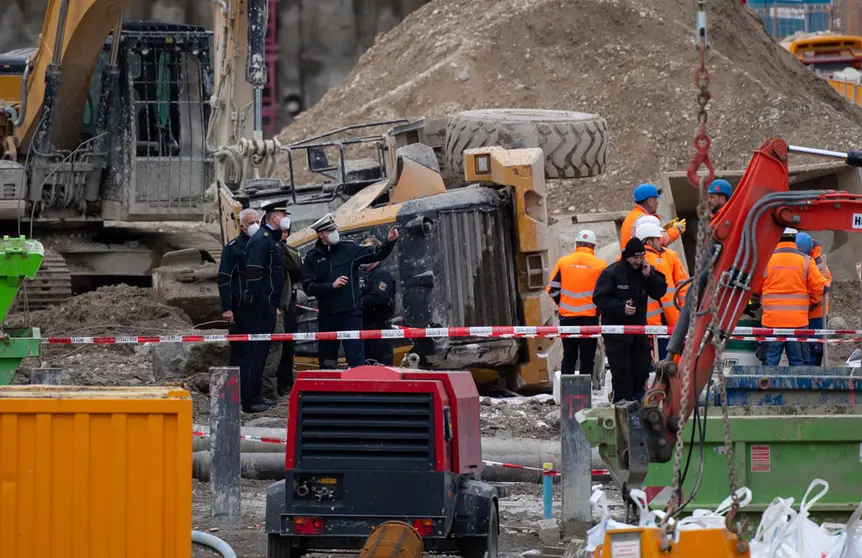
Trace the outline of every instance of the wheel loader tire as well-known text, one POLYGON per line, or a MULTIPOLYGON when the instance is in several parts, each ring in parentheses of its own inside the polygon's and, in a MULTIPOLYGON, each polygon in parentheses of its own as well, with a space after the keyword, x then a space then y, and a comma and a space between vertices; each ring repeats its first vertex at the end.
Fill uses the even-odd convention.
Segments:
POLYGON ((593 114, 565 111, 522 109, 484 109, 462 112, 449 118, 445 138, 446 171, 460 178, 464 177, 463 154, 465 149, 498 145, 508 148, 541 148, 545 156, 545 178, 584 178, 600 175, 605 171, 609 139, 607 121, 603 118, 593 114))

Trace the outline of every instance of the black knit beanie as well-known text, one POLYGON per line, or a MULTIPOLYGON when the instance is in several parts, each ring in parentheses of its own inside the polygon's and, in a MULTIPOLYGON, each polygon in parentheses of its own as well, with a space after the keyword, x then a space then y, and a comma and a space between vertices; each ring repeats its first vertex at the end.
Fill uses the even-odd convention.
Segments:
POLYGON ((645 255, 645 248, 643 242, 639 239, 634 237, 629 240, 624 249, 622 253, 622 258, 627 258, 641 256, 645 255))

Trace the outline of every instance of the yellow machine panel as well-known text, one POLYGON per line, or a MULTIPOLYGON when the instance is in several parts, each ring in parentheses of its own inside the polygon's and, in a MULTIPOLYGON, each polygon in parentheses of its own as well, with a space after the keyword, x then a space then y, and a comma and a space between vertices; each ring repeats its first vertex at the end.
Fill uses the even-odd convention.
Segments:
POLYGON ((750 549, 747 543, 742 542, 732 533, 725 528, 709 529, 683 530, 679 532, 679 540, 671 544, 669 549, 662 550, 662 531, 657 528, 635 528, 608 531, 603 544, 594 551, 594 558, 750 558, 750 549))
POLYGON ((103 557, 179 558, 191 555, 191 456, 192 402, 187 391, 174 388, 105 388, 26 386, 0 388, 0 556, 20 558, 103 557))

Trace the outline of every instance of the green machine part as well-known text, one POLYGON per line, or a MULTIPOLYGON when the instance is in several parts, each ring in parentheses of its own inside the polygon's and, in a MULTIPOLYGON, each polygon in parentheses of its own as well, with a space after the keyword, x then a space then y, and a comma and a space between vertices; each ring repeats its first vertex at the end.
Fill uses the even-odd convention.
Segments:
MULTIPOLYGON (((35 278, 44 256, 44 249, 41 243, 35 240, 29 240, 24 237, 12 238, 5 236, 0 241, 0 317, 4 320, 24 280, 35 278)), ((39 328, 4 328, 0 329, 0 385, 8 385, 21 362, 25 358, 39 355, 41 337, 39 328)))
MULTIPOLYGON (((746 486, 751 490, 753 500, 743 511, 762 512, 776 497, 793 497, 798 504, 812 480, 818 478, 829 482, 829 491, 813 508, 814 513, 852 512, 862 499, 862 408, 854 406, 814 405, 775 407, 729 407, 729 419, 735 469, 738 487, 746 486)), ((687 476, 682 488, 684 502, 689 499, 698 475, 702 446, 703 470, 699 488, 687 509, 715 509, 730 493, 723 423, 719 409, 709 409, 703 444, 696 433, 687 476)), ((596 408, 579 411, 578 418, 586 437, 607 463, 617 483, 623 484, 616 466, 616 441, 614 408, 596 408)), ((651 463, 643 486, 653 509, 663 509, 672 492, 674 464, 672 460, 666 463, 651 463)), ((689 419, 683 434, 682 467, 686 466, 694 421, 689 419)))

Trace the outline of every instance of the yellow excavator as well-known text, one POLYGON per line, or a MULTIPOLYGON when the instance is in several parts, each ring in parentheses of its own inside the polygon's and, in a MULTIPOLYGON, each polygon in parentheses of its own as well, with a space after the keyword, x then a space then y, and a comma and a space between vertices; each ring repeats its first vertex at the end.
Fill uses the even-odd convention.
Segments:
MULTIPOLYGON (((46 264, 27 291, 30 309, 62 301, 76 291, 120 281, 144 286, 167 253, 193 251, 199 263, 208 259, 212 269, 221 245, 211 236, 198 232, 199 226, 164 230, 157 224, 166 221, 201 222, 214 206, 205 196, 213 176, 213 163, 206 136, 211 113, 213 33, 197 26, 156 22, 123 23, 122 12, 134 0, 50 0, 37 46, 0 55, 0 228, 5 234, 36 236, 46 245, 46 264)), ((245 20, 245 4, 233 2, 230 7, 245 20)))

